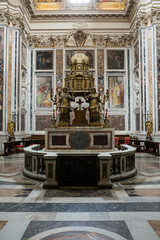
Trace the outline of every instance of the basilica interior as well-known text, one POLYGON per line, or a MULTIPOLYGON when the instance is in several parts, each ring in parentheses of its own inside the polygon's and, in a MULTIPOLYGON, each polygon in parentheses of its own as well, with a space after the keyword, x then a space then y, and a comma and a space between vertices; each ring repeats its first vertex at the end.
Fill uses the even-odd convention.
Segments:
POLYGON ((0 6, 0 240, 7 240, 43 240, 70 239, 79 240, 160 240, 160 96, 160 0, 0 0, 0 6))

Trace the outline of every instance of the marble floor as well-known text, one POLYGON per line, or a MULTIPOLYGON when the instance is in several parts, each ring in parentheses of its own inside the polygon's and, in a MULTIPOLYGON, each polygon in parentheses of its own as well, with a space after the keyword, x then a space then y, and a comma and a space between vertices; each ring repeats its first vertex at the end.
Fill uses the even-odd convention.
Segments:
POLYGON ((24 156, 22 152, 5 157, 0 156, 0 240, 39 240, 109 240, 156 240, 160 239, 160 157, 156 157, 150 154, 144 153, 136 153, 136 167, 138 171, 136 176, 128 180, 124 180, 120 182, 114 182, 113 189, 109 190, 48 190, 42 188, 42 183, 34 180, 28 179, 21 174, 24 162, 24 156))

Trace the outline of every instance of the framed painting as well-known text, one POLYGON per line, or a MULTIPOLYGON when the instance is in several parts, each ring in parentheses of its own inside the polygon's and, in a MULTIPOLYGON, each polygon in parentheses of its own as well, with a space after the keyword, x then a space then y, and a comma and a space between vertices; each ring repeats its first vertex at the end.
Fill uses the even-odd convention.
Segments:
POLYGON ((110 96, 109 101, 109 108, 124 108, 124 77, 122 76, 108 76, 108 80, 109 96, 110 96))
MULTIPOLYGON (((90 69, 94 69, 94 61, 95 51, 93 50, 82 50, 81 53, 86 54, 84 55, 88 56, 89 60, 89 67, 90 69)), ((69 69, 69 66, 71 62, 71 57, 77 53, 79 53, 79 51, 77 50, 66 50, 66 69, 69 69)))
POLYGON ((107 50, 107 69, 110 70, 124 70, 125 65, 124 60, 125 59, 124 50, 107 50))
POLYGON ((139 42, 137 42, 134 48, 134 49, 135 55, 134 53, 135 59, 135 67, 139 62, 139 42))
POLYGON ((126 0, 96 0, 96 5, 97 9, 102 10, 115 10, 119 11, 120 10, 124 10, 126 6, 126 0))
POLYGON ((53 51, 37 51, 36 54, 36 70, 53 70, 53 51))
POLYGON ((52 87, 52 76, 37 76, 36 79, 36 108, 51 108, 52 106, 52 102, 50 98, 50 91, 52 87))
POLYGON ((34 6, 37 11, 52 11, 59 10, 63 8, 63 0, 34 0, 34 6))

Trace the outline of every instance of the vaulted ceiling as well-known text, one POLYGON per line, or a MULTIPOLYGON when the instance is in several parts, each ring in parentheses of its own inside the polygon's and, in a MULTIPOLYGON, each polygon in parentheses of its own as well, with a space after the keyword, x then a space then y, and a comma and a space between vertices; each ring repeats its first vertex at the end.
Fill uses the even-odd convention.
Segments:
POLYGON ((21 0, 25 6, 27 11, 28 11, 31 18, 32 19, 46 19, 50 18, 54 19, 67 18, 78 18, 76 19, 83 18, 109 18, 107 17, 114 18, 129 18, 131 14, 131 13, 136 5, 137 0, 21 0))

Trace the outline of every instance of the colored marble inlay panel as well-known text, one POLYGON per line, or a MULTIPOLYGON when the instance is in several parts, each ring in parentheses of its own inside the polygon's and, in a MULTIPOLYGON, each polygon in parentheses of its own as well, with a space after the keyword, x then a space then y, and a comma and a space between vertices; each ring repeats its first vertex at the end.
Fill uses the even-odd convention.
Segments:
POLYGON ((140 114, 138 112, 135 116, 136 120, 135 118, 136 122, 136 131, 140 131, 140 114))
POLYGON ((114 239, 104 235, 104 234, 97 233, 88 231, 65 231, 67 232, 58 233, 51 235, 47 237, 42 239, 43 240, 47 240, 48 238, 49 237, 49 240, 54 240, 58 239, 56 240, 72 239, 79 240, 77 239, 81 240, 83 239, 84 240, 90 240, 88 239, 93 240, 91 239, 97 240, 95 239, 100 240, 114 240, 114 239))
POLYGON ((153 121, 153 89, 152 74, 152 33, 150 28, 148 31, 148 82, 149 86, 148 89, 149 93, 148 91, 149 97, 149 120, 152 121, 153 121))
POLYGON ((0 197, 27 197, 32 190, 33 189, 14 189, 2 188, 4 189, 0 189, 0 197))
POLYGON ((98 75, 98 91, 100 92, 104 92, 104 50, 100 49, 98 50, 97 51, 97 59, 98 75))
POLYGON ((12 91, 11 93, 12 87, 12 45, 13 37, 13 33, 10 29, 9 32, 9 47, 8 51, 9 49, 8 60, 8 121, 11 121, 11 107, 12 91))
POLYGON ((82 190, 77 189, 71 190, 67 189, 67 191, 62 189, 49 189, 45 191, 44 197, 75 197, 108 197, 113 198, 113 196, 110 190, 106 189, 86 189, 80 189, 82 190))
POLYGON ((49 115, 44 116, 46 115, 37 115, 36 118, 36 131, 41 131, 46 129, 44 128, 48 128, 51 127, 52 122, 51 121, 51 117, 53 116, 49 115))
MULTIPOLYGON (((13 173, 17 173, 21 172, 24 166, 23 162, 21 161, 17 162, 9 161, 11 162, 5 161, 6 162, 1 162, 0 165, 0 175, 1 173, 5 175, 6 173, 7 175, 13 173)), ((7 144, 6 145, 7 147, 7 144)))
POLYGON ((30 94, 31 92, 30 97, 30 129, 32 132, 32 103, 33 105, 32 100, 32 94, 33 88, 32 90, 33 84, 32 80, 33 82, 33 50, 31 50, 31 60, 30 64, 31 62, 30 67, 31 65, 30 70, 30 94))
POLYGON ((128 64, 128 130, 130 130, 131 126, 131 106, 130 91, 131 91, 130 88, 130 51, 128 48, 127 52, 127 56, 128 62, 127 60, 128 64))
POLYGON ((63 50, 57 50, 56 53, 56 79, 57 91, 61 91, 61 89, 63 85, 63 50))
POLYGON ((157 27, 157 31, 156 35, 157 39, 157 79, 158 77, 157 81, 158 87, 157 85, 158 93, 158 100, 157 98, 158 104, 158 131, 160 131, 160 27, 157 27))
MULTIPOLYGON (((141 116, 143 116, 143 71, 142 58, 143 60, 142 54, 143 56, 142 50, 143 52, 142 47, 142 34, 141 32, 140 39, 140 66, 141 70, 140 68, 141 72, 141 116)), ((143 117, 140 119, 142 119, 141 122, 141 127, 143 131, 143 117)))
POLYGON ((108 116, 111 128, 115 128, 115 130, 119 130, 121 131, 125 130, 125 116, 123 115, 110 115, 108 116))
POLYGON ((7 221, 0 221, 0 230, 6 225, 7 221))
POLYGON ((148 221, 149 223, 152 227, 160 239, 160 221, 158 220, 150 220, 148 221))
POLYGON ((126 189, 127 194, 131 197, 152 197, 150 196, 156 197, 160 197, 160 192, 158 188, 157 189, 149 188, 145 189, 147 188, 140 188, 142 189, 138 188, 136 189, 132 188, 134 189, 126 189))
POLYGON ((139 42, 137 42, 134 48, 134 53, 135 63, 135 67, 139 62, 139 42))
POLYGON ((52 145, 66 145, 66 136, 61 135, 63 136, 56 135, 54 136, 52 136, 52 145))
POLYGON ((0 28, 0 131, 4 130, 3 129, 3 80, 4 64, 4 28, 0 28))
POLYGON ((53 221, 31 221, 28 226, 21 240, 26 240, 32 237, 36 239, 38 233, 42 234, 46 231, 47 234, 40 236, 40 239, 46 240, 56 239, 81 240, 87 240, 91 239, 98 240, 105 240, 122 239, 133 240, 133 239, 125 222, 123 221, 79 221, 55 221, 53 224, 53 221), (59 227, 62 231, 57 231, 58 229, 59 227), (110 231, 111 234, 112 232, 111 236, 108 236, 110 231), (116 233, 116 235, 113 234, 116 233))

